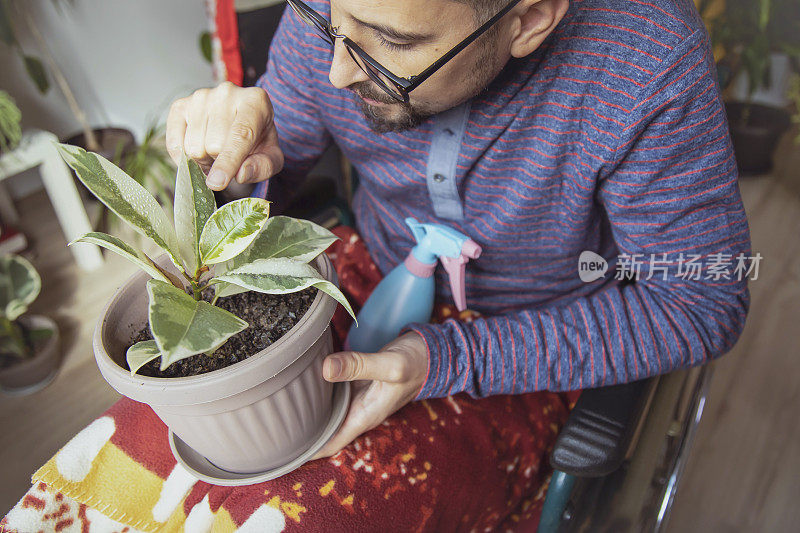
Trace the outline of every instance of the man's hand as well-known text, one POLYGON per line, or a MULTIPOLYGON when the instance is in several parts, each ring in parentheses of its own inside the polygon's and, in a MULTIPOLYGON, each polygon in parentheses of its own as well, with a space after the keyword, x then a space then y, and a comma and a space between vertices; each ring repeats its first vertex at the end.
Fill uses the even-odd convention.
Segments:
POLYGON ((377 426, 392 414, 408 403, 417 395, 425 380, 428 366, 428 356, 426 346, 420 335, 410 331, 382 348, 380 352, 373 354, 364 354, 356 352, 340 352, 328 356, 324 362, 323 373, 325 379, 332 382, 353 381, 353 394, 347 416, 338 431, 316 455, 314 459, 332 456, 363 433, 377 426))
POLYGON ((176 100, 171 106, 166 126, 166 143, 169 154, 176 163, 180 160, 182 150, 191 158, 196 160, 207 173, 207 185, 214 190, 223 190, 234 178, 240 183, 262 181, 282 170, 284 160, 283 154, 278 146, 278 137, 273 121, 273 108, 265 91, 259 87, 240 88, 228 81, 212 89, 199 89, 190 96, 176 100))

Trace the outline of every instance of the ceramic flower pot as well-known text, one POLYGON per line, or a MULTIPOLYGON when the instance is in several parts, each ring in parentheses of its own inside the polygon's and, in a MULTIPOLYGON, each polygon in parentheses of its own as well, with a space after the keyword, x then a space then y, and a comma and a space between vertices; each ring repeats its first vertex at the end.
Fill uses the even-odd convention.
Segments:
MULTIPOLYGON (((330 321, 337 304, 335 300, 320 291, 306 313, 292 329, 269 347, 231 366, 201 375, 179 378, 156 378, 130 374, 124 367, 126 351, 138 331, 147 324, 148 297, 145 285, 149 277, 139 272, 126 282, 108 304, 96 328, 93 343, 96 360, 102 375, 115 390, 134 400, 148 404, 177 437, 216 466, 229 472, 242 473, 262 472, 288 463, 302 454, 322 433, 331 415, 333 386, 322 377, 323 358, 333 351, 330 321)), ((337 284, 336 273, 324 252, 312 264, 325 279, 337 284)))
POLYGON ((729 122, 732 141, 739 170, 743 174, 759 174, 769 172, 773 166, 773 154, 782 135, 791 125, 790 115, 786 110, 758 104, 738 102, 729 102, 725 104, 729 122))
POLYGON ((55 376, 60 363, 59 335, 57 326, 50 318, 36 315, 26 315, 18 319, 27 327, 33 329, 49 329, 53 332, 51 336, 36 343, 34 356, 4 369, 0 370, 0 391, 6 394, 15 395, 29 394, 37 391, 49 384, 55 376))

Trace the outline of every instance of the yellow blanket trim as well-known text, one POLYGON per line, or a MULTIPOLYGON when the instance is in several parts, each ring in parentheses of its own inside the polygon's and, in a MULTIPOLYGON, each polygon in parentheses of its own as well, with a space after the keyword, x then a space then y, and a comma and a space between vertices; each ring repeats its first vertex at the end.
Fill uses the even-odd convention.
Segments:
MULTIPOLYGON (((126 496, 132 493, 138 495, 133 501, 138 509, 149 514, 158 501, 163 483, 162 479, 129 457, 111 443, 106 443, 98 454, 89 473, 82 481, 74 482, 67 480, 59 473, 54 456, 32 475, 33 483, 40 481, 46 483, 50 489, 59 492, 72 499, 95 509, 112 519, 135 528, 150 532, 163 531, 164 524, 147 517, 136 516, 128 509, 128 513, 117 507, 116 502, 120 501, 117 495, 124 492, 126 496), (113 465, 113 470, 117 483, 111 484, 100 482, 97 477, 96 464, 113 465), (125 482, 119 483, 122 478, 125 482)), ((178 504, 179 510, 182 515, 182 504, 178 504)), ((132 501, 126 497, 121 501, 132 501)))

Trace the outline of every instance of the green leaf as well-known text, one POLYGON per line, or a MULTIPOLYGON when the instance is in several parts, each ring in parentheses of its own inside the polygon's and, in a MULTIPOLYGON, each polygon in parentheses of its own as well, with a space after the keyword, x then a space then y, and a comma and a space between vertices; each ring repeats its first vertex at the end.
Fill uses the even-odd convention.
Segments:
POLYGON ((100 232, 90 232, 69 243, 70 246, 76 242, 80 242, 97 245, 105 248, 116 253, 140 267, 152 277, 158 279, 167 283, 174 284, 174 280, 170 280, 164 272, 143 252, 137 248, 128 244, 116 237, 100 232))
POLYGON ((144 365, 161 355, 156 342, 153 340, 147 340, 136 343, 127 350, 126 359, 132 376, 144 365))
POLYGON ((149 319, 150 327, 161 354, 161 369, 163 370, 174 362, 197 354, 213 352, 233 335, 247 328, 249 324, 229 312, 203 301, 195 301, 191 296, 169 284, 154 279, 148 281, 147 288, 149 295, 149 319))
POLYGON ((203 57, 208 63, 212 63, 213 59, 212 48, 212 40, 210 32, 205 31, 200 34, 199 41, 199 46, 203 57))
POLYGON ((307 263, 316 257, 339 238, 328 230, 310 221, 283 216, 277 216, 269 219, 262 230, 248 249, 235 260, 236 266, 254 261, 258 259, 277 258, 288 258, 307 263))
POLYGON ((769 24, 771 13, 772 4, 771 0, 760 0, 759 5, 759 17, 758 26, 761 31, 765 31, 769 24))
POLYGON ((197 163, 193 160, 182 154, 178 169, 175 187, 174 216, 176 233, 182 258, 189 274, 194 274, 201 267, 199 243, 201 234, 205 225, 216 209, 215 199, 213 193, 205 183, 205 175, 197 163))
POLYGON ((205 225, 200 238, 200 254, 202 264, 209 265, 228 261, 241 253, 251 244, 263 227, 268 217, 269 211, 269 202, 259 198, 243 198, 224 205, 214 212, 205 225))
POLYGON ((0 256, 0 310, 5 318, 11 321, 15 320, 25 312, 30 304, 38 297, 41 289, 41 279, 38 273, 31 263, 20 256, 12 255, 0 256))
POLYGON ((78 147, 65 144, 56 145, 62 157, 72 167, 83 184, 112 211, 141 234, 153 240, 156 244, 167 252, 175 265, 183 271, 183 267, 179 258, 179 249, 175 231, 167 215, 152 195, 141 185, 119 168, 101 156, 78 147))
POLYGON ((269 259, 259 259, 251 263, 246 264, 227 272, 212 279, 212 283, 219 281, 233 284, 239 287, 270 294, 280 294, 296 292, 312 286, 326 293, 342 304, 351 316, 355 319, 355 314, 346 298, 341 292, 336 285, 319 277, 319 273, 307 263, 287 258, 273 258, 269 259))
POLYGON ((48 77, 43 65, 39 59, 33 56, 23 55, 23 59, 26 70, 29 76, 34 83, 41 94, 46 94, 50 87, 48 77))
POLYGON ((228 282, 221 281, 214 284, 215 294, 217 298, 222 297, 227 297, 249 291, 250 289, 238 286, 228 282))

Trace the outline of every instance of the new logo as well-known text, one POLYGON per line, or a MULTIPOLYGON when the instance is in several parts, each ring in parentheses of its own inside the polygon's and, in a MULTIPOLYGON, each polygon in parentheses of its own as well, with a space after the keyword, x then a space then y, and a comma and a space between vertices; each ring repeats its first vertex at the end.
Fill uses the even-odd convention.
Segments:
POLYGON ((591 251, 583 251, 580 255, 578 261, 578 270, 579 276, 582 281, 588 283, 603 278, 608 268, 607 261, 601 256, 591 251))

